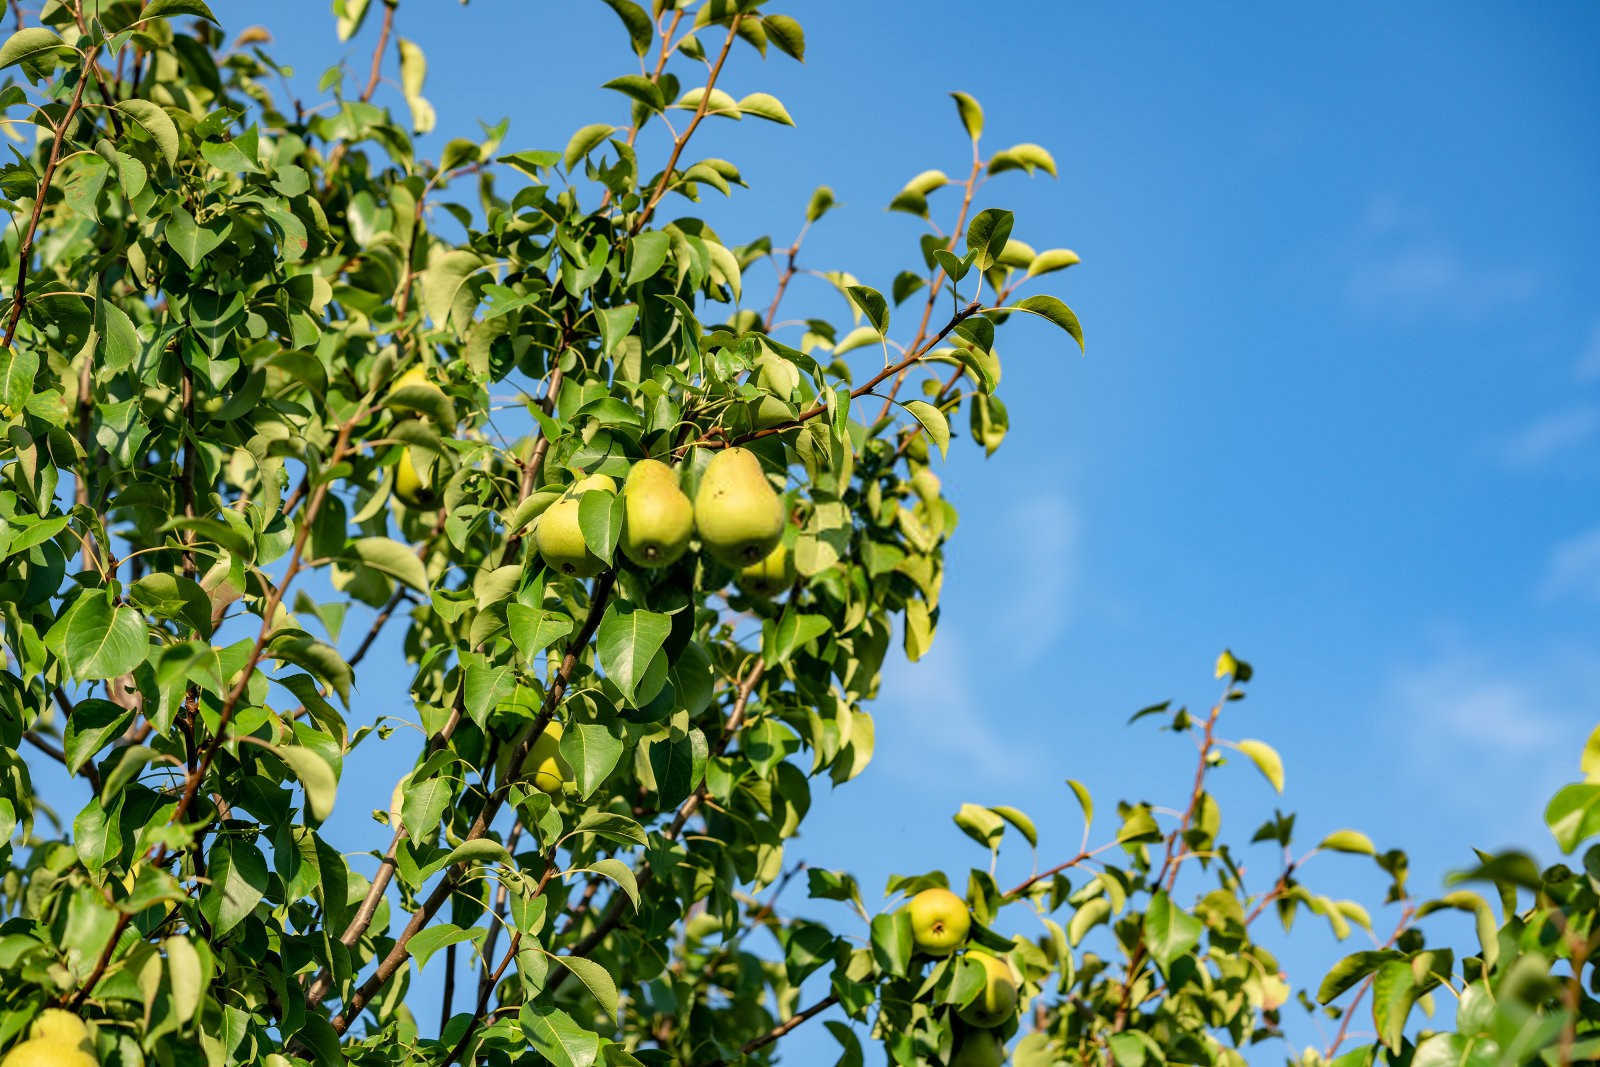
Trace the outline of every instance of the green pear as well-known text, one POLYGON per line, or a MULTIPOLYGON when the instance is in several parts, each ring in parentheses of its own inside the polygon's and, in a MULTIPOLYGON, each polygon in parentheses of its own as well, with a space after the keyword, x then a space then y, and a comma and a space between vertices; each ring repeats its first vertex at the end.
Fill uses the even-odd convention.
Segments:
POLYGON ((973 1027, 995 1028, 1003 1025, 1015 1016, 1018 999, 1018 988, 1010 965, 1005 961, 987 953, 969 952, 966 957, 979 963, 985 968, 986 978, 984 989, 974 1000, 958 1010, 959 1017, 973 1027))
POLYGON ((625 523, 620 545, 626 557, 641 567, 663 567, 675 562, 688 547, 694 530, 693 506, 679 486, 676 473, 669 465, 653 459, 643 459, 633 465, 625 481, 622 492, 625 508, 625 523))
POLYGON ((780 540, 786 518, 782 500, 769 483, 755 454, 743 448, 731 447, 714 456, 702 475, 694 504, 694 517, 701 542, 711 555, 728 566, 740 569, 763 560, 780 540))
POLYGON ((52 1040, 75 1044, 87 1041, 89 1034, 86 1026, 77 1015, 67 1010, 56 1008, 45 1008, 32 1022, 29 1029, 29 1038, 39 1040, 52 1040))
POLYGON ((1000 1067, 1008 1056, 1003 1042, 993 1031, 985 1029, 975 1029, 967 1032, 961 1040, 949 1062, 949 1067, 1000 1067))
MULTIPOLYGON (((564 732, 561 723, 553 720, 548 722, 524 758, 515 777, 530 780, 535 787, 550 795, 560 795, 565 783, 574 780, 572 766, 560 755, 559 744, 564 732)), ((519 747, 526 742, 532 725, 526 727, 512 740, 506 743, 496 767, 500 782, 507 781, 511 758, 519 747)))
POLYGON ((29 1039, 15 1046, 0 1062, 0 1067, 98 1067, 98 1061, 80 1042, 53 1037, 29 1039))
POLYGON ((409 507, 419 510, 432 510, 440 505, 440 495, 432 484, 432 465, 425 461, 421 468, 417 467, 415 450, 408 447, 403 452, 395 470, 394 495, 409 507))
POLYGON ((592 475, 575 482, 560 499, 540 515, 534 530, 535 545, 548 566, 565 575, 582 578, 592 577, 605 568, 606 563, 588 549, 579 521, 579 509, 582 496, 587 491, 615 492, 615 482, 606 475, 592 475))
POLYGON ((786 546, 780 541, 765 558, 740 570, 736 576, 736 582, 743 591, 753 596, 770 597, 777 595, 792 585, 795 577, 795 570, 786 546))
POLYGON ((945 888, 930 888, 917 893, 907 904, 915 944, 920 951, 933 956, 947 956, 967 938, 971 922, 970 911, 962 898, 945 888))

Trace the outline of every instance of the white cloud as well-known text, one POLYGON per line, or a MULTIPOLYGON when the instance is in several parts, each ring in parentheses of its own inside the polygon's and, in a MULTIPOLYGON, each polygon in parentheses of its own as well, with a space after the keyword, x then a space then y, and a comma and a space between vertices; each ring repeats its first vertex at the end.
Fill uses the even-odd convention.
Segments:
POLYGON ((1534 467, 1557 454, 1584 443, 1600 431, 1600 408, 1589 406, 1550 414, 1538 419, 1506 441, 1501 448, 1501 458, 1506 465, 1513 467, 1534 467))
POLYGON ((1504 755, 1522 755, 1550 750, 1565 735, 1560 722, 1544 710, 1539 698, 1526 680, 1496 675, 1484 669, 1488 665, 1458 655, 1401 674, 1394 683, 1398 700, 1408 710, 1413 728, 1462 745, 1504 755))
POLYGON ((1550 554, 1541 590, 1548 597, 1575 595, 1600 601, 1600 527, 1596 527, 1558 543, 1550 554))
POLYGON ((1576 377, 1581 382, 1600 380, 1600 322, 1596 322, 1592 329, 1587 343, 1580 356, 1576 369, 1576 377))
POLYGON ((1476 318, 1490 313, 1495 307, 1532 296, 1536 281, 1530 272, 1498 265, 1479 265, 1441 243, 1409 243, 1367 255, 1350 278, 1348 293, 1354 305, 1366 312, 1448 311, 1461 318, 1476 318))
POLYGON ((1031 497, 1015 504, 1005 517, 1005 568, 1001 573, 1006 584, 1001 594, 1005 609, 995 617, 995 632, 1005 629, 1005 641, 1021 663, 1031 662, 1048 649, 1069 617, 1073 588, 1076 584, 1080 526, 1078 517, 1063 495, 1031 497))
POLYGON ((1031 774, 1036 761, 1030 750, 1013 746, 1004 709, 984 700, 973 680, 968 649, 960 634, 951 627, 941 626, 928 653, 915 664, 892 652, 885 662, 880 697, 871 710, 877 720, 877 751, 898 775, 921 778, 955 772, 994 782, 1017 781, 1031 774))

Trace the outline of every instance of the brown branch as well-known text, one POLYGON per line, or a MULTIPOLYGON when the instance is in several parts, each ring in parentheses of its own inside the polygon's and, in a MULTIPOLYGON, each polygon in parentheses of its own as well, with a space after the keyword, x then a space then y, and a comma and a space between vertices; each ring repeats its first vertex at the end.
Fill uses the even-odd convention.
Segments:
POLYGON ((665 194, 676 166, 687 143, 707 114, 715 85, 736 38, 738 27, 743 17, 742 13, 733 15, 724 44, 708 75, 708 79, 693 117, 683 133, 675 138, 672 151, 655 188, 629 230, 630 236, 639 233, 648 222, 659 202, 665 194))
POLYGON ((811 224, 808 219, 786 251, 786 264, 779 278, 773 297, 763 318, 763 332, 768 333, 772 331, 778 309, 792 279, 798 272, 796 257, 811 224))
MULTIPOLYGON (((480 979, 479 995, 481 1000, 484 984, 492 981, 489 965, 509 904, 509 885, 503 879, 496 891, 492 909, 493 920, 490 924, 482 953, 485 970, 480 979)), ((523 825, 520 820, 514 822, 505 842, 506 852, 514 856, 517 844, 523 832, 523 825)))
MULTIPOLYGON (((907 357, 898 363, 885 367, 862 386, 854 390, 849 394, 852 399, 857 399, 872 392, 876 386, 892 375, 905 370, 919 361, 960 323, 983 309, 979 301, 974 301, 957 312, 937 334, 920 347, 912 349, 907 357)), ((826 404, 819 404, 797 415, 794 419, 763 429, 747 433, 734 440, 732 444, 739 444, 788 431, 828 411, 826 404)))
POLYGON ((98 43, 86 54, 84 72, 80 74, 67 110, 61 121, 55 128, 51 147, 39 185, 29 223, 18 246, 18 276, 12 299, 12 305, 3 336, 0 340, 0 348, 9 348, 13 341, 26 300, 26 287, 33 246, 49 190, 61 153, 62 144, 82 106, 82 98, 88 79, 85 75, 95 62, 99 49, 98 43))
MULTIPOLYGON (((433 892, 411 916, 401 934, 375 971, 359 988, 332 1022, 336 1033, 343 1034, 374 996, 410 958, 409 943, 437 913, 457 884, 462 866, 450 868, 433 892)), ((518 767, 551 720, 582 654, 592 639, 614 588, 615 572, 608 569, 596 579, 592 590, 590 610, 579 632, 573 639, 548 688, 539 713, 527 737, 512 754, 510 766, 518 767)), ((463 841, 470 841, 483 837, 505 801, 512 783, 509 778, 490 794, 463 841)), ((485 763, 494 764, 495 756, 492 746, 485 763)), ((545 882, 553 872, 553 862, 546 871, 545 882)))
POLYGON ((740 1049, 741 1054, 748 1055, 778 1040, 805 1022, 839 1003, 837 994, 830 994, 812 1006, 799 1012, 761 1036, 746 1043, 740 1049))
MULTIPOLYGON (((1346 1007, 1339 1027, 1332 1042, 1324 1054, 1324 1058, 1331 1061, 1346 1036, 1351 1021, 1359 1004, 1375 980, 1377 972, 1373 971, 1362 983, 1353 999, 1346 1007)), ((1396 928, 1381 948, 1386 949, 1393 945, 1405 929, 1416 910, 1409 905, 1403 909, 1396 928)))
MULTIPOLYGON (((485 982, 481 982, 474 1014, 462 1036, 438 1067, 447 1067, 456 1062, 463 1054, 480 1024, 486 1017, 489 998, 519 949, 522 936, 521 931, 514 931, 502 960, 492 973, 485 976, 485 982)), ((486 950, 486 960, 489 954, 486 950)))
POLYGON ((392 31, 397 4, 397 0, 385 0, 385 10, 379 33, 379 37, 372 54, 368 79, 359 99, 365 103, 370 102, 379 86, 382 58, 392 31))
MULTIPOLYGON (((956 224, 945 246, 947 252, 953 252, 963 233, 983 164, 974 140, 972 168, 965 184, 964 196, 956 224)), ((936 272, 930 285, 929 292, 917 333, 910 347, 915 349, 925 336, 944 281, 947 276, 942 266, 936 272)), ((878 417, 880 421, 888 415, 895 397, 905 380, 909 367, 899 372, 878 417)))

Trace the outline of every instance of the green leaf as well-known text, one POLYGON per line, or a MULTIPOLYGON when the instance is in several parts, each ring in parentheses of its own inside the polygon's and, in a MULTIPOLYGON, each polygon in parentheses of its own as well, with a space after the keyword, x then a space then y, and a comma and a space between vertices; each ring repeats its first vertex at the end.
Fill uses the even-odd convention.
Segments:
POLYGON ((367 566, 397 579, 409 587, 422 592, 427 592, 429 587, 425 567, 415 551, 389 538, 383 537, 363 537, 350 542, 349 549, 352 556, 367 566))
POLYGON ((55 50, 69 47, 56 33, 44 27, 34 26, 18 30, 0 46, 0 70, 55 50))
POLYGON ((616 883, 637 910, 639 902, 639 893, 634 872, 624 863, 617 859, 608 857, 594 861, 589 867, 578 869, 569 873, 595 873, 607 878, 616 883))
POLYGON ((1004 819, 987 808, 965 802, 952 819, 969 838, 991 850, 997 847, 1004 831, 1004 819))
POLYGON ((583 494, 579 503, 579 525, 586 544, 592 553, 608 564, 612 561, 622 530, 625 513, 625 503, 620 495, 600 490, 590 490, 583 494))
POLYGON ((767 93, 757 92, 748 95, 738 101, 738 108, 741 113, 754 115, 783 125, 794 126, 794 121, 779 99, 767 93))
POLYGON ((648 756, 650 767, 656 781, 660 806, 664 809, 677 807, 698 787, 703 777, 709 750, 702 732, 693 728, 686 736, 674 740, 666 739, 659 740, 649 746, 648 756))
POLYGON ((517 1019, 533 1049, 556 1067, 592 1067, 599 1057, 601 1040, 599 1036, 587 1030, 558 1008, 541 1004, 523 1004, 517 1019))
POLYGON ((519 603, 513 602, 506 605, 508 629, 514 644, 525 659, 532 661, 569 634, 573 627, 573 619, 562 611, 545 608, 535 608, 519 603))
POLYGON ((636 3, 631 0, 603 0, 620 18, 629 36, 632 49, 637 55, 642 56, 649 50, 654 38, 653 24, 648 13, 636 3))
POLYGON ((671 629, 671 619, 668 615, 613 604, 603 617, 597 632, 597 651, 601 666, 607 677, 623 692, 624 696, 637 704, 649 702, 656 692, 641 692, 652 662, 660 651, 671 629))
POLYGON ((846 287, 846 293, 854 305, 860 309, 870 323, 881 333, 886 333, 890 319, 888 306, 884 297, 876 289, 863 285, 851 285, 846 287))
POLYGON ((776 14, 762 17, 761 24, 768 40, 772 45, 791 57, 803 62, 805 57, 805 40, 803 28, 797 20, 787 15, 776 14))
POLYGON ((1246 739, 1237 743, 1236 747, 1253 761, 1256 766, 1272 785, 1277 792, 1281 794, 1284 787, 1284 774, 1282 760, 1276 750, 1262 740, 1246 739))
POLYGON ((175 936, 165 939, 162 943, 171 992, 171 1002, 175 1016, 180 1023, 187 1023, 195 1014, 204 990, 204 977, 201 959, 192 942, 187 937, 175 936))
POLYGON ((63 738, 63 747, 68 771, 75 773, 97 752, 124 732, 136 712, 99 698, 86 698, 76 703, 65 727, 63 738))
POLYGON ((1009 239, 1014 220, 1012 213, 1001 209, 991 208, 978 213, 969 224, 966 239, 968 251, 977 253, 975 264, 979 270, 986 271, 995 264, 1009 239))
POLYGON ((957 91, 950 94, 956 104, 961 122, 968 135, 974 142, 978 141, 983 132, 984 118, 982 108, 974 98, 966 93, 957 91))
POLYGON ((432 955, 441 948, 465 942, 480 942, 487 934, 487 928, 463 928, 455 924, 442 923, 426 927, 415 935, 409 943, 409 951, 419 970, 425 966, 432 955))
POLYGON ((1166 971, 1170 971, 1172 963, 1195 948, 1204 929, 1203 921, 1174 906, 1165 890, 1158 890, 1152 897, 1144 918, 1143 931, 1144 943, 1152 958, 1166 971))
POLYGON ((1372 985, 1372 1009, 1374 1021, 1379 1038, 1393 1052, 1399 1051, 1407 1018, 1420 992, 1410 961, 1403 960, 1389 960, 1378 968, 1372 985))
POLYGON ((1026 277, 1033 277, 1061 270, 1077 264, 1081 261, 1077 253, 1069 249, 1048 249, 1037 254, 1029 265, 1026 273, 1026 277))
POLYGON ((1066 783, 1072 791, 1084 815, 1086 830, 1092 823, 1094 808, 1092 797, 1088 788, 1080 782, 1073 779, 1067 779, 1066 783))
POLYGON ((588 153, 602 143, 617 130, 614 126, 602 123, 586 125, 577 131, 569 141, 563 154, 563 164, 570 173, 588 153))
POLYGON ((400 38, 397 43, 399 54, 402 90, 412 117, 413 130, 419 134, 426 134, 432 130, 436 122, 435 108, 420 94, 426 78, 427 65, 425 55, 421 47, 411 40, 400 38))
POLYGON ((1110 901, 1104 895, 1094 897, 1079 907, 1069 922, 1067 930, 1069 942, 1073 947, 1079 945, 1090 929, 1109 918, 1112 910, 1110 901))
POLYGON ((70 674, 81 681, 114 678, 131 672, 148 654, 148 642, 144 620, 136 609, 127 605, 114 607, 104 593, 91 592, 82 596, 47 635, 47 644, 57 644, 70 674))
MULTIPOLYGON (((115 104, 116 108, 129 116, 150 136, 170 166, 176 166, 180 147, 180 138, 177 128, 172 119, 162 107, 150 101, 139 98, 131 98, 115 104)), ((174 208, 174 214, 182 212, 182 208, 174 208)))
POLYGON ((451 850, 448 854, 432 862, 422 869, 421 876, 425 879, 441 871, 460 865, 489 865, 511 862, 510 854, 500 842, 484 837, 465 841, 451 850))
POLYGON ((992 806, 989 810, 999 815, 1016 828, 1028 841, 1030 846, 1037 847, 1037 830, 1032 820, 1020 810, 1010 806, 1000 805, 992 806))
POLYGON ((12 348, 0 349, 0 405, 4 405, 5 413, 9 418, 20 414, 33 394, 39 363, 38 354, 31 348, 12 348))
POLYGON ((835 198, 833 190, 827 186, 819 186, 810 197, 806 211, 806 221, 813 223, 820 219, 834 206, 835 198))
POLYGON ((164 234, 168 243, 192 270, 197 268, 203 260, 223 242, 228 228, 225 221, 213 220, 201 225, 183 207, 174 207, 166 222, 164 234))
POLYGON ((1081 352, 1085 351, 1083 334, 1079 321, 1070 308, 1057 298, 1046 295, 1037 295, 1022 300, 1012 308, 1003 308, 995 310, 1019 310, 1045 318, 1065 331, 1079 344, 1081 352))
POLYGON ((594 834, 625 845, 645 846, 647 840, 646 835, 638 822, 630 817, 610 812, 591 809, 585 812, 575 827, 564 836, 563 840, 582 833, 594 834))
POLYGON ((618 1009, 618 994, 615 983, 608 971, 600 964, 582 957, 551 955, 554 959, 565 967, 579 979, 601 1006, 608 1017, 614 1017, 618 1009))
POLYGON ((1600 832, 1600 783, 1573 783, 1564 787, 1555 794, 1545 811, 1545 822, 1564 853, 1572 853, 1582 841, 1600 832))
POLYGON ((649 231, 633 237, 629 242, 631 257, 625 285, 631 287, 655 275, 665 263, 671 242, 667 234, 659 231, 649 231))
POLYGON ((918 400, 903 402, 904 409, 917 419, 926 432, 929 439, 938 447, 941 457, 947 457, 950 435, 948 420, 942 411, 930 403, 918 400))
POLYGON ((577 724, 566 728, 559 744, 561 754, 572 767, 580 797, 588 798, 610 774, 617 764, 623 751, 623 742, 607 726, 599 724, 577 724))
POLYGON ((306 810, 312 822, 319 823, 327 819, 333 811, 337 791, 338 779, 333 767, 319 754, 304 746, 273 746, 273 752, 288 765, 303 786, 306 797, 306 810))
POLYGON ((264 858, 253 844, 223 837, 213 847, 207 857, 207 872, 210 882, 201 897, 201 908, 211 922, 215 939, 223 937, 251 913, 264 896, 268 881, 268 872, 264 858))
POLYGON ((1368 835, 1353 829, 1342 829, 1329 834, 1317 847, 1325 850, 1374 856, 1376 855, 1375 847, 1368 835))
POLYGON ((1386 949, 1356 952, 1341 959, 1325 976, 1318 990, 1317 998, 1319 1003, 1326 1005, 1370 974, 1387 961, 1397 959, 1401 953, 1386 949))
POLYGON ((474 252, 458 249, 446 253, 421 273, 422 308, 434 325, 442 326, 447 322, 462 287, 468 278, 483 267, 482 258, 474 252))
POLYGON ((907 975, 914 947, 910 918, 906 908, 899 908, 892 912, 879 914, 872 919, 870 925, 870 946, 874 957, 885 972, 896 977, 907 975))
POLYGON ((139 22, 159 17, 167 17, 192 16, 202 18, 220 26, 219 21, 202 0, 152 0, 142 9, 139 22))
POLYGON ((836 344, 833 350, 834 355, 842 355, 849 351, 871 344, 881 344, 884 336, 874 327, 863 325, 852 330, 836 344))

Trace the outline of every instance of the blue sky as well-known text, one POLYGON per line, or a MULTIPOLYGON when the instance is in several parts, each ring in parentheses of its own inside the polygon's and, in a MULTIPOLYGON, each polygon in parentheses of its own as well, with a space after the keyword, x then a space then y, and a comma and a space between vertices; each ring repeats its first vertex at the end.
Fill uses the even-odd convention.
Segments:
MULTIPOLYGON (((1063 777, 1085 780, 1106 812, 1118 796, 1180 806, 1192 761, 1187 745, 1123 723, 1132 710, 1164 697, 1203 706, 1215 696, 1211 660, 1227 644, 1258 667, 1249 701, 1230 709, 1224 734, 1265 738, 1280 748, 1305 844, 1346 824, 1413 851, 1413 887, 1425 893, 1477 846, 1549 845, 1539 814, 1600 714, 1600 259, 1597 12, 1591 5, 1346 5, 1335 14, 1283 5, 1145 7, 1011 2, 998 15, 944 0, 913 5, 837 2, 796 7, 808 33, 808 60, 736 64, 726 86, 780 95, 799 125, 706 123, 700 154, 733 158, 753 188, 703 212, 729 239, 791 238, 811 188, 827 182, 844 205, 807 239, 804 266, 847 269, 880 288, 915 258, 916 222, 882 209, 905 179, 929 166, 960 172, 967 150, 946 91, 971 91, 988 111, 987 148, 1036 140, 1060 161, 1060 181, 1005 176, 984 191, 984 203, 1016 211, 1016 235, 1039 247, 1072 246, 1084 259, 1054 286, 1085 323, 1087 359, 1047 328, 1021 324, 1000 335, 1012 434, 991 460, 961 440, 942 474, 963 521, 949 549, 943 626, 924 662, 890 664, 877 706, 878 760, 864 778, 818 801, 790 857, 856 871, 871 894, 887 874, 983 862, 948 819, 962 801, 1016 804, 1043 824, 1042 860, 1076 850, 1080 822, 1063 777)), ((406 2, 397 26, 427 49, 430 97, 445 137, 509 116, 508 149, 561 147, 579 125, 627 116, 602 81, 633 69, 620 26, 604 5, 406 2)), ((320 70, 342 59, 363 78, 375 26, 342 47, 322 17, 270 21, 309 98, 320 70)), ((1278 800, 1246 764, 1219 775, 1223 815, 1245 839, 1278 800)), ((786 1038, 789 1063, 823 1062, 832 1041, 815 1025, 786 1038)), ((353 719, 393 707, 379 664, 364 681, 353 719)), ((840 310, 826 286, 800 281, 785 311, 840 310)), ((1334 857, 1306 877, 1358 889, 1357 861, 1334 857)), ((1286 957, 1312 986, 1337 948, 1322 946, 1286 957)), ((263 15, 255 3, 213 3, 232 33, 263 15)), ((384 833, 353 812, 339 826, 350 849, 384 833)), ((756 307, 771 276, 758 266, 746 278, 756 307)), ((790 890, 790 909, 839 917, 790 890)), ((1001 867, 1026 874, 1027 855, 1006 855, 1001 867)))

